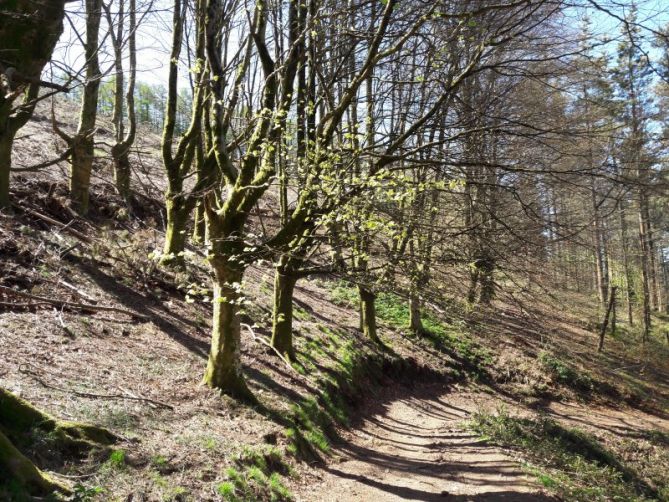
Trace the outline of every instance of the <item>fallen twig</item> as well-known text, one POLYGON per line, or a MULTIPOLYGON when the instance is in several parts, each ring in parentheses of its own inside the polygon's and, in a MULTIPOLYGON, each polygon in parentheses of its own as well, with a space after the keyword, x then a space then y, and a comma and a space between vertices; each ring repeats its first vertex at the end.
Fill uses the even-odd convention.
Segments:
POLYGON ((19 291, 12 288, 0 285, 0 293, 4 293, 19 297, 31 299, 43 303, 45 303, 59 307, 66 307, 94 311, 114 312, 126 315, 143 320, 148 320, 148 316, 131 311, 114 307, 110 307, 72 302, 61 300, 52 299, 19 291))
POLYGON ((52 306, 52 304, 47 302, 33 302, 23 303, 1 302, 0 300, 0 306, 4 307, 13 308, 32 308, 40 306, 52 306))
POLYGON ((121 399, 138 401, 147 403, 162 407, 167 409, 174 410, 174 406, 166 403, 148 398, 137 396, 130 396, 123 394, 97 394, 66 389, 51 385, 45 382, 40 375, 29 369, 27 365, 21 365, 19 368, 19 372, 29 376, 36 380, 41 385, 46 388, 76 395, 77 396, 86 398, 105 399, 121 399))
POLYGON ((72 228, 67 224, 61 222, 27 207, 20 205, 15 205, 15 207, 45 222, 58 227, 62 230, 65 230, 72 235, 82 241, 87 243, 91 243, 92 239, 86 235, 72 228))
POLYGON ((69 289, 77 294, 92 304, 95 304, 99 301, 84 292, 79 288, 61 279, 59 279, 56 284, 61 285, 69 289))
POLYGON ((254 331, 251 326, 245 323, 241 323, 242 326, 248 329, 252 336, 254 340, 263 344, 271 349, 285 364, 291 371, 296 372, 295 368, 293 368, 289 361, 274 347, 262 337, 256 335, 254 331))

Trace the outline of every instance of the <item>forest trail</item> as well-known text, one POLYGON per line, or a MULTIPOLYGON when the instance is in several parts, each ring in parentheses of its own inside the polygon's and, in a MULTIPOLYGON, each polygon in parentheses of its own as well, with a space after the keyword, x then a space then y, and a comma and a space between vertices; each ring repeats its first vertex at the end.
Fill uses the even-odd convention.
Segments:
POLYGON ((382 401, 371 404, 365 419, 360 425, 342 433, 343 442, 336 446, 334 458, 321 472, 321 480, 307 489, 303 488, 298 500, 306 501, 357 502, 412 500, 425 501, 511 500, 515 501, 556 500, 548 495, 524 473, 519 463, 499 448, 486 443, 474 434, 464 430, 462 424, 478 407, 484 396, 465 392, 445 392, 441 389, 431 396, 427 389, 418 395, 390 396, 382 401))

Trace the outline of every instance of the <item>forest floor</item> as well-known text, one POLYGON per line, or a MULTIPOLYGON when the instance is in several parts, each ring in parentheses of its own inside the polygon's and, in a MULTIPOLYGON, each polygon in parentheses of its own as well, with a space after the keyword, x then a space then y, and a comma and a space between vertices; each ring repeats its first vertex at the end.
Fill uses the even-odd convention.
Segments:
POLYGON ((467 427, 467 422, 479 413, 497 413, 502 405, 515 416, 552 419, 569 427, 578 427, 605 441, 614 442, 638 439, 651 431, 669 438, 669 416, 660 417, 630 408, 591 406, 576 402, 551 403, 545 408, 529 407, 477 385, 447 386, 431 384, 412 389, 394 388, 387 389, 360 410, 364 418, 353 428, 345 432, 326 466, 317 472, 309 484, 303 484, 295 490, 298 500, 334 502, 415 500, 420 501, 519 501, 582 500, 599 499, 599 494, 576 490, 571 493, 556 493, 543 484, 524 459, 523 451, 501 447, 467 427))
MULTIPOLYGON (((457 276, 442 297, 425 307, 425 336, 413 336, 407 331, 408 311, 406 299, 392 292, 379 294, 377 305, 383 349, 362 338, 357 327, 356 287, 338 277, 301 280, 296 288, 294 326, 297 362, 289 367, 266 347, 271 327, 273 268, 263 264, 248 270, 245 286, 249 298, 243 312, 242 355, 245 375, 262 405, 254 410, 199 384, 206 361, 211 325, 209 270, 201 249, 189 247, 185 271, 163 269, 154 259, 163 239, 159 160, 144 156, 135 190, 141 194, 129 213, 114 193, 108 164, 102 157, 95 165, 91 215, 79 219, 68 206, 65 166, 12 178, 13 211, 0 213, 0 285, 42 300, 0 290, 0 385, 59 418, 91 422, 108 428, 123 439, 104 455, 53 462, 45 458, 49 438, 38 438, 25 452, 44 469, 76 489, 76 500, 160 501, 211 500, 518 500, 669 500, 669 351, 664 338, 668 320, 657 315, 652 340, 642 348, 638 330, 619 320, 617 332, 607 336, 604 353, 596 353, 598 313, 593 298, 573 291, 550 294, 539 288, 500 297, 493 307, 472 309, 463 301, 457 276), (112 307, 117 311, 87 309, 81 305, 112 307)), ((36 120, 27 127, 19 148, 32 147, 16 157, 23 166, 55 156, 48 120, 36 120)), ((145 133, 142 150, 157 151, 158 135, 145 133)), ((0 486, 0 501, 12 496, 0 486)), ((271 200, 261 211, 272 211, 271 200)))

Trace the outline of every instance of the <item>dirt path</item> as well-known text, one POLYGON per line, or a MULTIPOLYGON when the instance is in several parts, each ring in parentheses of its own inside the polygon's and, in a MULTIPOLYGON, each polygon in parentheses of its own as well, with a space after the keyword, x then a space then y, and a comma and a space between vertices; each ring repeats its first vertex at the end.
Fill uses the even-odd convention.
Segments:
POLYGON ((344 443, 335 449, 335 458, 321 471, 322 477, 309 487, 301 487, 299 501, 385 501, 408 500, 431 501, 506 500, 512 501, 555 500, 548 496, 524 474, 519 464, 501 450, 482 441, 474 435, 462 430, 461 423, 477 406, 477 395, 464 392, 450 392, 446 394, 439 388, 432 396, 427 388, 418 396, 385 396, 364 414, 369 417, 358 427, 344 435, 344 443))

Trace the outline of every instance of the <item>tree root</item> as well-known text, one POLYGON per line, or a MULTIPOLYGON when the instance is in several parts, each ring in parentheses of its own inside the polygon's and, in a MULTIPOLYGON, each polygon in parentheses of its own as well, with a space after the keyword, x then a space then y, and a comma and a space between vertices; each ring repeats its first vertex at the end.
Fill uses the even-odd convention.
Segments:
POLYGON ((31 495, 42 496, 57 492, 67 494, 71 492, 68 487, 54 480, 44 473, 31 461, 20 452, 5 435, 0 430, 0 473, 0 484, 4 481, 3 477, 7 477, 7 481, 12 483, 13 488, 23 490, 31 495))
POLYGON ((31 495, 39 496, 55 492, 69 493, 68 487, 52 479, 41 471, 36 465, 18 449, 28 443, 36 436, 48 438, 50 448, 67 455, 80 455, 91 450, 105 449, 118 440, 116 436, 104 428, 82 423, 59 420, 40 410, 7 390, 0 388, 0 483, 7 482, 31 495))

